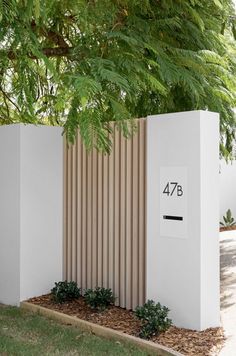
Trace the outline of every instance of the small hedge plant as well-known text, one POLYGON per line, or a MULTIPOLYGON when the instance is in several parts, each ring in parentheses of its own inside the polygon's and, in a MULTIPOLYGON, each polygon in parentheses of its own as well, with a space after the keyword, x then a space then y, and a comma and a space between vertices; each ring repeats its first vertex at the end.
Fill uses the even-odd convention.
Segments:
POLYGON ((139 334, 140 338, 149 339, 153 336, 158 334, 161 332, 165 331, 172 325, 172 321, 167 317, 169 310, 167 307, 163 306, 159 303, 155 304, 154 300, 148 300, 144 305, 135 309, 135 313, 136 317, 142 321, 141 330, 139 334))
POLYGON ((100 311, 105 309, 110 305, 114 303, 115 299, 115 298, 111 290, 106 288, 100 287, 95 288, 97 289, 87 289, 84 294, 84 297, 87 304, 93 309, 100 310, 100 311))
POLYGON ((53 300, 57 303, 63 303, 80 297, 81 293, 80 292, 80 287, 79 289, 76 282, 59 281, 61 282, 55 282, 55 287, 51 289, 52 296, 53 300))

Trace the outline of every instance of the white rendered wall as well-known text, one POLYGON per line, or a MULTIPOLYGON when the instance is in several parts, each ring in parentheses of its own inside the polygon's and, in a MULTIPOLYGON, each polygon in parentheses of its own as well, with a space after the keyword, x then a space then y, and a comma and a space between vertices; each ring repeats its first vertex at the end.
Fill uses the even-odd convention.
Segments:
POLYGON ((222 218, 225 214, 228 209, 230 209, 234 218, 235 218, 236 221, 236 161, 230 162, 227 164, 223 158, 220 162, 220 176, 219 174, 220 182, 220 221, 222 221, 222 218))
POLYGON ((5 223, 0 225, 0 253, 5 257, 0 259, 0 303, 19 305, 22 300, 49 292, 55 281, 62 280, 62 210, 63 186, 62 181, 63 173, 62 169, 63 159, 63 142, 60 128, 43 126, 23 125, 11 125, 6 127, 0 126, 0 164, 1 170, 0 209, 5 211, 4 219, 5 223), (8 286, 16 286, 13 294, 8 286), (8 173, 4 179, 6 168, 8 173), (7 199, 9 194, 12 199, 7 199))
MULTIPOLYGON (((147 118, 147 128, 147 271, 147 299, 153 299, 171 308, 170 316, 176 326, 200 330, 219 325, 219 262, 218 227, 219 205, 218 199, 219 189, 218 181, 219 177, 218 171, 219 165, 218 155, 219 131, 219 123, 218 114, 201 111, 188 112, 153 116, 147 118), (165 227, 161 230, 163 214, 162 198, 163 190, 163 184, 161 176, 163 169, 168 172, 168 167, 172 167, 171 174, 171 180, 182 180, 184 195, 178 209, 178 200, 176 196, 173 210, 178 215, 183 216, 183 221, 170 222, 165 236, 165 227), (178 223, 183 224, 179 229, 178 223)), ((171 210, 171 196, 169 202, 164 209, 171 210)), ((170 214, 167 210, 165 214, 170 214)))
POLYGON ((20 207, 21 219, 21 288, 20 295, 22 301, 34 295, 39 295, 47 293, 52 287, 54 282, 62 279, 62 237, 63 187, 63 147, 62 130, 58 127, 38 126, 28 125, 26 126, 21 126, 21 140, 20 144, 21 160, 20 168, 21 176, 20 185, 21 203, 20 207))
POLYGON ((0 303, 16 305, 20 298, 20 255, 19 251, 20 247, 20 225, 19 204, 20 206, 19 178, 20 174, 19 169, 19 142, 20 138, 18 125, 12 126, 1 126, 0 129, 0 303))

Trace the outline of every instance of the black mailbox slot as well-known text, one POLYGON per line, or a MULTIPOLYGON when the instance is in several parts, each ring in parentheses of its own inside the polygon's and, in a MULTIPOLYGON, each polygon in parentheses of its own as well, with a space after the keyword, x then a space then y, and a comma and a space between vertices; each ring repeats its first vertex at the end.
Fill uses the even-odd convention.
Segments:
POLYGON ((170 220, 174 220, 183 221, 183 217, 179 216, 164 215, 163 218, 164 219, 170 220))

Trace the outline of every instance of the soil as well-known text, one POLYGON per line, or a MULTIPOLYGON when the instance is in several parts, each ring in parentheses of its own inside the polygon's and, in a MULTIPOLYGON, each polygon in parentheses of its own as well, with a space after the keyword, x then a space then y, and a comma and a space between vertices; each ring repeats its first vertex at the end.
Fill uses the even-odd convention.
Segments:
POLYGON ((220 232, 234 230, 236 230, 236 224, 235 226, 225 227, 220 227, 220 232))
MULTIPOLYGON (((29 299, 28 302, 61 312, 68 315, 75 316, 81 319, 120 331, 131 335, 138 336, 141 324, 139 320, 135 316, 133 312, 116 306, 111 306, 101 312, 94 311, 88 306, 86 304, 83 297, 63 304, 56 304, 52 299, 50 294, 39 297, 29 299)), ((222 328, 210 328, 201 332, 179 328, 172 326, 166 332, 152 338, 151 340, 158 343, 175 350, 186 356, 215 356, 219 354, 225 340, 223 330, 222 328)))

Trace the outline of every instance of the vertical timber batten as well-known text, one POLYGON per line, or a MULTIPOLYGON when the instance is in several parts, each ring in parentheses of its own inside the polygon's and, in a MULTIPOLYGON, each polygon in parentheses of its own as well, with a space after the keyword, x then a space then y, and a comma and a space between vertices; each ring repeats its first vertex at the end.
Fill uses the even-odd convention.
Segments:
POLYGON ((112 151, 110 155, 104 155, 94 150, 87 152, 78 133, 76 142, 73 146, 64 142, 64 278, 68 280, 75 280, 82 289, 100 286, 112 288, 116 298, 116 305, 129 309, 133 309, 138 305, 143 304, 145 300, 145 258, 146 234, 145 230, 146 206, 146 119, 136 120, 137 131, 132 138, 126 139, 115 127, 115 123, 110 123, 115 132, 112 141, 112 151))

